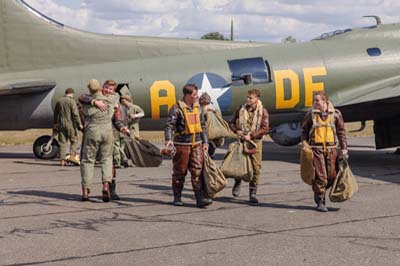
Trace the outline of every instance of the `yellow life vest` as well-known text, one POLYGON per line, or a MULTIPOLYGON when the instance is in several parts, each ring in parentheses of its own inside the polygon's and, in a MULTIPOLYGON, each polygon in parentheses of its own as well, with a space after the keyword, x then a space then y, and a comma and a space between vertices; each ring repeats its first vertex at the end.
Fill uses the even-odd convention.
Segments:
POLYGON ((196 102, 191 110, 190 110, 186 104, 182 101, 178 101, 178 105, 182 110, 184 116, 185 122, 185 130, 180 134, 190 134, 193 136, 192 139, 192 144, 194 147, 195 138, 196 134, 202 132, 202 130, 200 118, 200 108, 199 106, 196 102))
POLYGON ((184 134, 192 134, 201 133, 202 131, 202 129, 200 121, 200 116, 199 109, 198 107, 194 107, 191 112, 187 107, 186 107, 182 109, 183 111, 184 116, 185 120, 185 129, 184 134))
POLYGON ((322 119, 321 116, 313 112, 312 113, 312 118, 313 124, 312 129, 309 134, 313 134, 313 138, 312 141, 316 144, 322 144, 324 149, 324 154, 326 151, 326 147, 327 143, 335 144, 336 142, 335 136, 336 130, 334 122, 334 112, 330 112, 325 120, 322 119))

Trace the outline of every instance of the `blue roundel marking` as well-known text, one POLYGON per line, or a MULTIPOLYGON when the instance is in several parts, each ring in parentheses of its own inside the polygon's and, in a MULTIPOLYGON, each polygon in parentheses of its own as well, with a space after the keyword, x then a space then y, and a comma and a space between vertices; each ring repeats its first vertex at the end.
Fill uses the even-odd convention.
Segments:
POLYGON ((232 98, 232 93, 229 86, 227 86, 226 80, 220 76, 216 74, 207 72, 208 73, 199 73, 190 78, 187 83, 191 83, 197 85, 199 89, 199 94, 206 92, 211 96, 212 101, 213 105, 216 109, 220 109, 222 113, 227 112, 231 104, 232 98))

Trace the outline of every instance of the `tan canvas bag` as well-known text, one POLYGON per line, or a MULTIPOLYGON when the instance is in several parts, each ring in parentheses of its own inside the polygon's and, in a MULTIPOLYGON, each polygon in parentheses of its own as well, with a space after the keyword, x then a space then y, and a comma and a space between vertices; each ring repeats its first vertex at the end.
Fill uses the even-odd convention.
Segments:
POLYGON ((312 149, 309 144, 305 141, 303 141, 301 146, 300 159, 301 177, 305 184, 312 185, 313 180, 314 178, 315 170, 313 164, 313 153, 312 149))
POLYGON ((221 170, 226 178, 233 178, 242 180, 248 182, 253 178, 253 169, 249 155, 245 155, 243 152, 243 144, 239 140, 230 144, 227 154, 226 154, 221 166, 221 170))
POLYGON ((347 200, 351 198, 359 189, 357 181, 352 172, 348 164, 347 160, 343 158, 338 159, 339 170, 329 194, 329 197, 332 202, 342 202, 347 200))
POLYGON ((227 181, 223 173, 216 164, 214 160, 212 160, 208 154, 208 152, 204 152, 204 162, 202 174, 203 175, 204 187, 204 191, 206 195, 207 196, 211 198, 215 197, 217 193, 224 189, 228 182, 227 181))

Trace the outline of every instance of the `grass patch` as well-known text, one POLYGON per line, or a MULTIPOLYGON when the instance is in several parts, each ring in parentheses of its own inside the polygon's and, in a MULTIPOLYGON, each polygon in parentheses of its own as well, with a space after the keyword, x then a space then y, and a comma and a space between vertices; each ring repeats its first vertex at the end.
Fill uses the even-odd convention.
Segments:
MULTIPOLYGON (((43 135, 52 135, 52 129, 28 129, 30 130, 18 131, 0 131, 0 146, 25 145, 31 145, 39 137, 43 135)), ((357 137, 369 137, 374 135, 373 128, 373 121, 367 121, 366 128, 361 132, 350 133, 350 131, 360 129, 360 122, 345 123, 345 125, 348 136, 357 137)), ((154 142, 164 142, 164 131, 141 131, 140 134, 142 138, 154 142)), ((270 139, 268 135, 266 139, 270 139)))
MULTIPOLYGON (((32 145, 37 138, 44 135, 52 135, 52 129, 28 129, 30 130, 12 131, 0 131, 0 146, 26 145, 32 145)), ((148 140, 155 142, 164 142, 164 131, 141 131, 140 133, 142 138, 148 140)), ((79 140, 81 137, 79 135, 79 140)))
POLYGON ((0 131, 0 145, 4 146, 9 145, 15 145, 32 144, 39 137, 43 135, 51 135, 52 133, 52 129, 28 129, 30 130, 16 131, 0 131))

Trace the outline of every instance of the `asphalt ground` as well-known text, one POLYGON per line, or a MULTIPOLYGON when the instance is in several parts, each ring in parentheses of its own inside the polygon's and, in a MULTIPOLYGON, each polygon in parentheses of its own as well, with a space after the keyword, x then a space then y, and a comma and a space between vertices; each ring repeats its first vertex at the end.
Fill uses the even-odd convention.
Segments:
MULTIPOLYGON (((231 195, 233 180, 229 180, 229 185, 207 209, 196 209, 189 176, 183 194, 184 207, 172 207, 171 174, 171 160, 165 159, 159 168, 130 168, 118 170, 118 190, 122 200, 117 202, 102 203, 101 196, 100 170, 97 166, 90 202, 80 202, 81 193, 79 167, 59 167, 57 161, 44 161, 33 158, 30 146, 18 146, 0 147, 0 265, 219 265, 336 265, 400 265, 400 156, 393 153, 395 149, 375 151, 372 138, 350 138, 349 143, 351 167, 360 185, 360 190, 352 199, 343 203, 332 203, 328 201, 329 213, 315 212, 311 187, 303 183, 299 176, 299 147, 282 147, 270 142, 264 142, 264 148, 261 183, 258 193, 260 204, 256 206, 248 204, 248 185, 243 184, 240 199, 233 199, 231 195)), ((216 160, 219 164, 226 150, 219 149, 216 160)))

